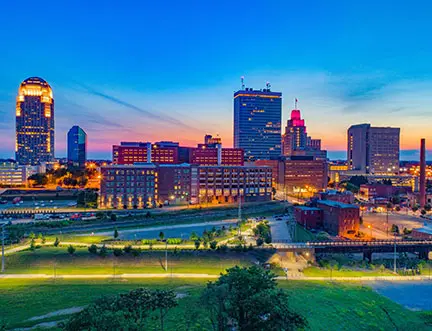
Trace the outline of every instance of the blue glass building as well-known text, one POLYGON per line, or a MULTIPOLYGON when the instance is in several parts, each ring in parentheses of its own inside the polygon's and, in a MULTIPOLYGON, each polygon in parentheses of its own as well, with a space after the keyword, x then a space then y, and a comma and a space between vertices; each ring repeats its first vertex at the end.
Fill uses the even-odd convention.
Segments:
POLYGON ((234 147, 244 149, 245 161, 251 161, 263 159, 273 159, 281 156, 281 126, 282 104, 282 93, 278 92, 273 92, 269 89, 257 90, 250 88, 243 89, 234 93, 234 147))
POLYGON ((67 140, 68 150, 67 155, 68 163, 72 164, 79 167, 84 167, 86 162, 87 146, 87 135, 83 129, 78 126, 73 126, 69 131, 67 140))

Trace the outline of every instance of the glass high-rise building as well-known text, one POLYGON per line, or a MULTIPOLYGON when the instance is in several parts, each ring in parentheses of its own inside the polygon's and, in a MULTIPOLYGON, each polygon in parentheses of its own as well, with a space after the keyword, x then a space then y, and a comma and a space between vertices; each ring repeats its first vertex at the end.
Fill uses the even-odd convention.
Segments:
POLYGON ((19 164, 24 165, 37 165, 54 161, 54 102, 52 90, 49 84, 44 80, 38 77, 32 77, 23 81, 19 88, 16 105, 16 159, 19 164))
POLYGON ((67 155, 68 162, 76 166, 84 167, 86 162, 87 148, 87 135, 85 131, 81 127, 77 126, 73 126, 68 133, 67 140, 67 144, 68 148, 67 155))
POLYGON ((257 90, 250 88, 243 89, 234 93, 234 147, 244 149, 245 161, 263 160, 276 158, 281 155, 281 125, 282 103, 282 93, 278 92, 273 92, 269 89, 257 90))

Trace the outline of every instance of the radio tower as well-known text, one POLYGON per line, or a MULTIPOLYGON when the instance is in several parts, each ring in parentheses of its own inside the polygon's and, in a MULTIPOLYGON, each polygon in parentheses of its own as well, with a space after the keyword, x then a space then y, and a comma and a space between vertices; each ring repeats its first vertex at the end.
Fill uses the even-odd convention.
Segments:
POLYGON ((241 77, 241 86, 242 90, 245 90, 244 78, 246 77, 242 76, 241 77))

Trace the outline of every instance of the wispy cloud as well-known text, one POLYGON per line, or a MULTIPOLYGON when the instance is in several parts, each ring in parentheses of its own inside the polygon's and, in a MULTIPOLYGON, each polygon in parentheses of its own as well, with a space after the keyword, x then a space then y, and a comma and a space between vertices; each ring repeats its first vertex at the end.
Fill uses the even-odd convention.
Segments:
POLYGON ((150 118, 156 120, 160 122, 167 123, 167 122, 190 130, 198 130, 190 126, 177 119, 167 115, 159 115, 158 113, 150 111, 114 96, 97 90, 93 88, 83 84, 79 82, 76 83, 88 93, 102 98, 116 104, 136 111, 140 113, 145 115, 150 118))

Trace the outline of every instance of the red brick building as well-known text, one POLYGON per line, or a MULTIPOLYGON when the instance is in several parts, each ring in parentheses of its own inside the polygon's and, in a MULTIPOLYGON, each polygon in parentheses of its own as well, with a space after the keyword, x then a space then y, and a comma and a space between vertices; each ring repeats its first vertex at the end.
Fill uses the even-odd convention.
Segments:
POLYGON ((413 239, 424 240, 432 240, 432 227, 428 226, 426 226, 422 228, 414 228, 412 231, 411 235, 413 239))
POLYGON ((315 229, 322 228, 323 226, 322 210, 318 208, 313 207, 299 206, 294 207, 294 213, 297 223, 308 229, 315 229))
POLYGON ((161 164, 157 166, 158 176, 158 186, 159 202, 164 204, 169 203, 169 204, 176 203, 186 203, 190 202, 191 176, 191 168, 189 164, 180 164, 176 165, 166 164, 161 164))
POLYGON ((360 194, 367 199, 373 199, 379 197, 388 198, 394 195, 402 194, 406 194, 412 192, 412 188, 407 186, 395 186, 376 183, 371 184, 362 184, 360 187, 360 194))
POLYGON ((167 144, 167 142, 162 142, 153 144, 149 143, 135 142, 121 142, 121 145, 113 145, 113 163, 120 165, 131 165, 135 163, 150 163, 173 164, 178 163, 178 143, 173 143, 167 144), (150 151, 151 158, 148 157, 150 151))
POLYGON ((323 224, 324 230, 333 235, 346 236, 352 236, 358 232, 360 223, 359 207, 355 205, 342 203, 335 201, 325 200, 321 200, 317 202, 317 207, 322 210, 323 220, 323 224))
POLYGON ((328 178, 327 169, 327 160, 320 160, 309 158, 293 158, 291 159, 283 160, 279 162, 278 179, 279 188, 284 190, 288 193, 303 192, 311 192, 311 193, 323 190, 327 187, 328 178))
POLYGON ((234 148, 222 148, 220 144, 216 145, 216 147, 211 147, 211 145, 199 144, 197 148, 191 148, 190 157, 189 163, 196 165, 211 166, 215 165, 230 166, 244 166, 244 152, 242 149, 234 148))

